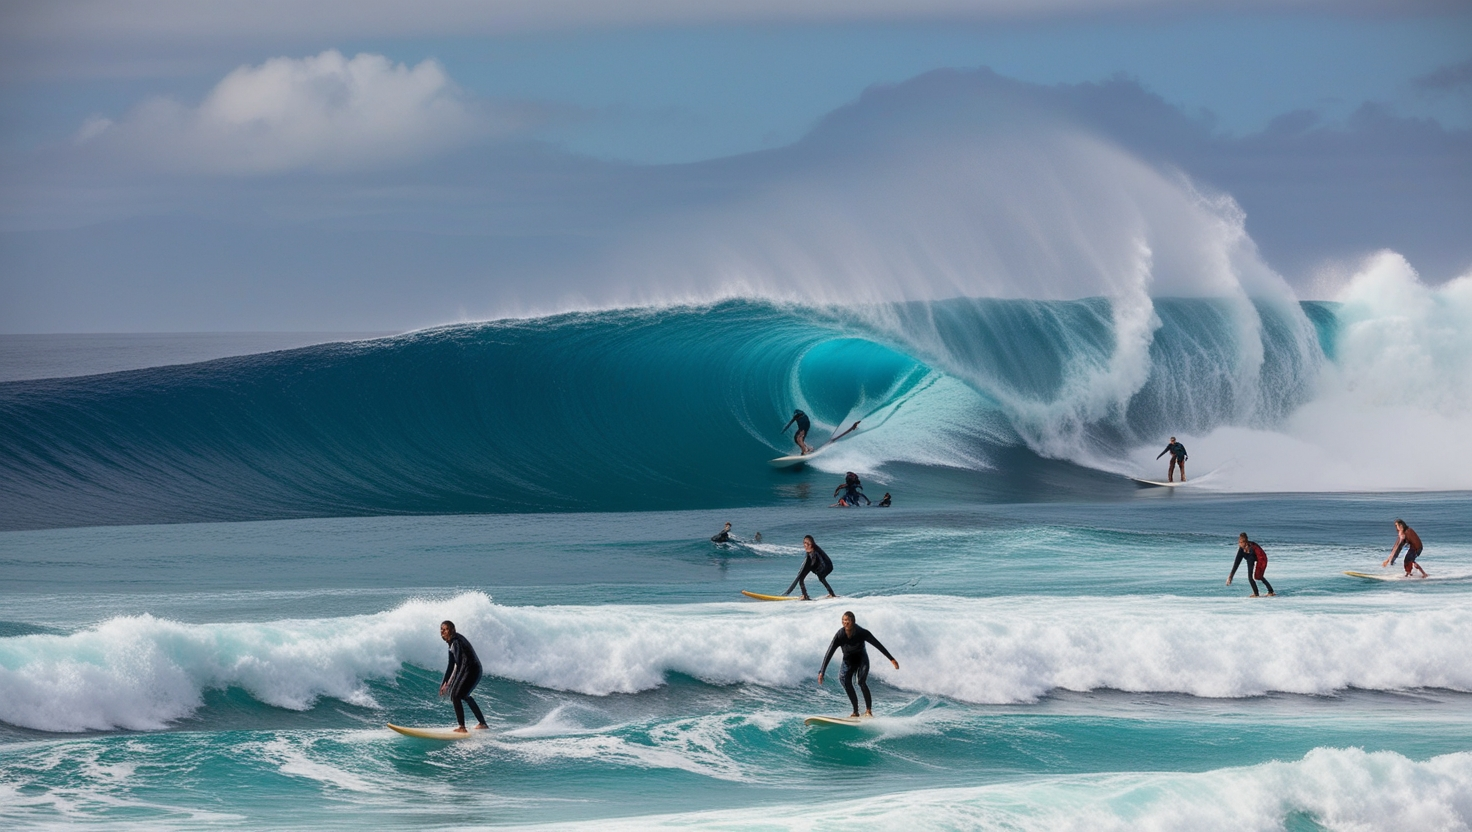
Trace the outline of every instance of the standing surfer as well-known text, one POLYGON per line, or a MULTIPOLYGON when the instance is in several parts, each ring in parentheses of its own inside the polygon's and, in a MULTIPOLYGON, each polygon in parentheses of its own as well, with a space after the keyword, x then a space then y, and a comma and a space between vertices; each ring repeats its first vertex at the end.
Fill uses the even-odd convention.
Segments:
POLYGON ((789 427, 796 423, 797 429, 793 439, 799 447, 801 455, 806 455, 812 452, 812 448, 806 444, 805 440, 811 425, 809 417, 802 410, 798 409, 786 425, 784 425, 783 432, 789 427))
POLYGON ((797 577, 783 595, 789 595, 795 587, 801 587, 802 595, 802 600, 811 600, 804 582, 804 578, 811 574, 817 577, 828 592, 828 598, 838 597, 825 578, 833 571, 833 565, 831 560, 817 544, 811 535, 806 535, 803 540, 803 544, 806 555, 802 569, 797 577))
POLYGON ((1186 482, 1185 463, 1188 457, 1184 445, 1178 442, 1176 437, 1172 436, 1164 450, 1157 455, 1157 459, 1169 452, 1172 456, 1168 468, 1168 482, 1173 482, 1174 473, 1177 466, 1179 467, 1183 483, 1186 482))
POLYGON ((825 655, 818 677, 818 684, 823 684, 826 669, 835 651, 841 647, 843 652, 841 671, 841 682, 852 704, 851 717, 859 717, 858 700, 854 687, 855 680, 862 691, 866 716, 872 717, 872 699, 867 683, 869 663, 865 642, 873 644, 892 664, 895 669, 899 668, 898 662, 874 636, 871 632, 857 625, 854 615, 850 610, 842 614, 842 627, 834 636, 825 655))
POLYGON ((1227 587, 1231 585, 1238 566, 1245 562, 1247 566, 1246 575, 1252 590, 1252 597, 1260 597, 1256 581, 1261 580, 1267 589, 1269 598, 1275 596, 1274 589, 1264 576, 1267 563, 1267 555, 1260 545, 1248 539, 1248 535, 1244 532, 1239 535, 1239 545, 1233 565, 1226 583, 1227 587))
POLYGON ((1401 519, 1396 519, 1394 523, 1398 531, 1398 537, 1396 545, 1390 557, 1382 563, 1382 569, 1394 563, 1403 546, 1407 549, 1404 563, 1405 577, 1412 577, 1414 568, 1420 571, 1423 578, 1429 577, 1417 560, 1422 551, 1422 543, 1416 532, 1412 529, 1401 519))
POLYGON ((459 727, 453 730, 458 733, 466 732, 464 711, 462 701, 468 705, 478 721, 476 729, 488 729, 487 724, 476 702, 470 695, 480 680, 482 673, 482 666, 472 646, 464 636, 457 633, 453 622, 446 620, 440 624, 440 636, 449 646, 449 661, 438 695, 451 697, 459 727))

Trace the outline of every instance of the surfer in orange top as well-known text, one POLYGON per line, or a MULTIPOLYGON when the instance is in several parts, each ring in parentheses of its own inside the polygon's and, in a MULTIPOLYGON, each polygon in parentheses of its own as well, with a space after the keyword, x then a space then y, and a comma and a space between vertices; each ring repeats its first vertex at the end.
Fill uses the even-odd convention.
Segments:
POLYGON ((1407 551, 1404 562, 1405 575, 1410 578, 1413 574, 1413 567, 1421 572, 1421 577, 1429 577, 1417 560, 1422 551, 1422 542, 1416 532, 1412 529, 1401 519, 1396 519, 1394 523, 1398 531, 1398 539, 1391 556, 1382 563, 1382 569, 1394 564, 1403 546, 1407 551))

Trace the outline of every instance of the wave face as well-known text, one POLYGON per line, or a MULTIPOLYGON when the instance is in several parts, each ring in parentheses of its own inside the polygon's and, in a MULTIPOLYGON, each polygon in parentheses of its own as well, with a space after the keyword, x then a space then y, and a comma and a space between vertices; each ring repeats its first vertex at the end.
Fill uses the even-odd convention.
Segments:
MULTIPOLYGON (((448 613, 499 678, 540 688, 597 696, 653 690, 678 673, 710 684, 797 688, 814 673, 814 648, 831 638, 836 612, 806 605, 779 610, 748 604, 521 607, 497 605, 480 592, 445 600, 411 600, 388 612, 340 618, 242 623, 190 624, 148 616, 117 617, 69 635, 32 634, 0 642, 0 722, 45 731, 163 728, 203 708, 207 691, 240 688, 265 705, 305 711, 323 696, 370 708, 378 705, 367 683, 394 679, 405 663, 434 671, 444 663, 443 647, 425 637, 448 613)), ((1446 608, 1437 598, 1373 616, 1352 615, 1353 603, 1326 598, 1271 612, 1232 610, 1201 612, 1197 599, 1163 597, 1141 606, 1139 599, 1057 598, 1041 611, 1035 598, 982 599, 915 595, 851 600, 848 605, 906 662, 898 672, 876 661, 873 677, 900 690, 972 704, 1028 704, 1056 690, 1166 692, 1225 699, 1277 693, 1330 694, 1351 689, 1387 691, 1428 688, 1472 693, 1472 669, 1460 657, 1472 631, 1472 611, 1446 608), (1420 640, 1413 634, 1430 629, 1440 637, 1420 640)))
MULTIPOLYGON (((1046 467, 1037 455, 1093 466, 1174 432, 1203 431, 1225 423, 1267 427, 1310 397, 1322 361, 1319 334, 1296 305, 1179 299, 1154 302, 1153 337, 1138 347, 1120 346, 1110 301, 958 300, 836 310, 735 299, 708 306, 607 311, 449 327, 396 337, 80 378, 1 384, 0 528, 385 514, 670 509, 766 504, 788 495, 795 478, 769 469, 764 461, 793 448, 780 429, 796 406, 814 417, 814 439, 859 419, 863 429, 825 455, 824 470, 878 472, 888 463, 911 463, 911 474, 936 466, 980 470, 997 499, 1016 499, 1017 478, 1046 467)), ((908 482, 894 469, 880 481, 908 482)))

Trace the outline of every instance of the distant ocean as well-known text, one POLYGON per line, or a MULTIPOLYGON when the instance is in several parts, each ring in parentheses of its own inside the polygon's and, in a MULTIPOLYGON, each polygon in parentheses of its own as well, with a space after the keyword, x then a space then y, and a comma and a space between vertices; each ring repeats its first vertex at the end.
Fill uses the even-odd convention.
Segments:
MULTIPOLYGON (((1468 418, 1461 374, 1402 376, 1381 396, 1386 351, 1435 350, 1426 322, 1375 319, 1355 304, 1154 298, 1136 350, 1121 348, 1119 310, 1109 300, 944 300, 842 308, 738 298, 711 304, 631 308, 453 326, 390 337, 104 336, 5 336, 0 346, 0 824, 10 828, 445 828, 555 825, 593 828, 1131 830, 1468 829, 1472 824, 1472 480, 1458 446, 1436 444, 1468 418), (478 696, 493 729, 467 742, 443 744, 400 737, 383 724, 450 725, 451 707, 434 695, 446 658, 438 621, 452 618, 486 663, 478 696), (848 713, 835 665, 819 688, 818 662, 847 609, 900 660, 896 671, 872 650, 876 721, 859 729, 808 729, 804 716, 848 713), (832 555, 838 600, 762 604, 738 591, 781 592, 798 571, 805 533, 832 555), (1343 570, 1379 571, 1400 516, 1424 538, 1428 582, 1354 580, 1343 570), (857 421, 861 428, 797 471, 765 464, 794 447, 780 429, 796 407, 812 415, 817 442, 857 421), (1249 599, 1245 575, 1224 586, 1240 530, 1266 547, 1275 598, 1249 599), (1174 434, 1189 447, 1190 488, 1138 487, 1128 476, 1164 476, 1155 455, 1174 434), (848 470, 893 508, 829 509, 848 470), (729 520, 739 541, 719 547, 707 539, 729 520), (1405 400, 1428 404, 1430 416, 1397 409, 1405 400)), ((1462 312, 1444 303, 1425 312, 1439 327, 1462 312)))

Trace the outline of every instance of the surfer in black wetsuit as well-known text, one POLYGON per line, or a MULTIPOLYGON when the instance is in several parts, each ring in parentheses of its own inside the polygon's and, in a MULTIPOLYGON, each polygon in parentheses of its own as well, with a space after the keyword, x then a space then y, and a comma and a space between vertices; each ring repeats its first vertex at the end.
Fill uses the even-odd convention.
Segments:
POLYGON ((726 522, 722 530, 710 538, 711 542, 718 544, 723 544, 729 542, 732 523, 726 522))
POLYGON ((841 671, 841 681, 853 707, 852 717, 859 717, 858 700, 854 687, 855 679, 863 694, 866 716, 872 717, 872 699, 867 683, 869 663, 865 642, 873 644, 892 664, 895 669, 899 668, 898 662, 868 630, 858 626, 853 613, 846 611, 842 617, 842 627, 833 638, 825 655, 818 677, 819 685, 823 683, 826 669, 835 651, 841 647, 843 652, 843 659, 841 671))
POLYGON ((476 729, 488 729, 487 724, 479 707, 470 694, 481 678, 482 666, 472 646, 464 636, 457 633, 453 622, 446 620, 441 623, 440 636, 449 646, 449 662, 439 690, 440 696, 449 696, 453 702, 458 725, 455 732, 466 732, 464 710, 462 702, 467 703, 478 721, 476 729))
POLYGON ((793 439, 799 447, 801 455, 806 455, 812 452, 812 448, 806 444, 805 440, 811 425, 809 417, 801 409, 795 410, 792 417, 783 429, 784 433, 786 429, 796 423, 797 429, 793 439))
POLYGON ((877 505, 877 507, 890 507, 892 503, 891 502, 891 497, 890 493, 886 492, 883 496, 881 500, 877 505))
POLYGON ((811 574, 815 575, 828 592, 828 598, 837 597, 833 590, 826 580, 827 575, 833 570, 833 565, 831 560, 817 544, 811 534, 803 538, 803 543, 806 554, 804 564, 798 576, 783 595, 789 595, 795 587, 801 587, 803 600, 811 600, 806 589, 804 578, 811 574))
POLYGON ((834 496, 838 496, 840 491, 844 491, 844 496, 831 507, 857 507, 861 498, 867 505, 872 502, 862 492, 862 485, 860 479, 856 473, 849 471, 846 475, 845 482, 835 488, 834 496))
POLYGON ((1256 581, 1260 579, 1266 587, 1269 598, 1275 596, 1275 591, 1265 577, 1265 571, 1267 563, 1267 555, 1260 545, 1248 539, 1246 532, 1239 534, 1239 545, 1235 559, 1225 585, 1230 586, 1238 568, 1244 561, 1247 565, 1246 575, 1252 590, 1252 597, 1260 597, 1256 581))
POLYGON ((1176 468, 1179 466, 1183 484, 1186 480, 1184 464, 1188 457, 1184 445, 1178 442, 1176 437, 1172 436, 1164 450, 1157 455, 1157 459, 1169 452, 1172 456, 1168 468, 1168 482, 1172 482, 1176 468))

